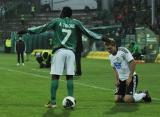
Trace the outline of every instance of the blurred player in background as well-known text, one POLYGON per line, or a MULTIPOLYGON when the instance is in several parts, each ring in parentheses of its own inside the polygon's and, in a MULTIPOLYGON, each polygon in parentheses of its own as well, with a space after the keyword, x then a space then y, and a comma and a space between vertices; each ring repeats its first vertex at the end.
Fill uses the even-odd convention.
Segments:
POLYGON ((11 51, 11 44, 12 46, 11 42, 12 44, 11 38, 8 37, 5 41, 5 51, 6 53, 10 53, 11 51))
POLYGON ((25 49, 25 45, 24 41, 23 41, 21 36, 20 35, 18 42, 17 40, 16 45, 17 59, 17 66, 21 65, 20 64, 20 60, 21 60, 23 67, 24 65, 24 55, 25 49))
POLYGON ((117 47, 115 40, 111 38, 104 37, 105 43, 107 50, 110 54, 109 59, 113 68, 115 75, 115 83, 116 87, 115 98, 115 102, 127 102, 125 103, 137 102, 143 100, 145 101, 143 102, 151 102, 151 98, 149 95, 148 90, 137 93, 136 90, 138 83, 138 76, 135 72, 135 68, 136 66, 135 61, 132 55, 127 48, 123 47, 117 47))
POLYGON ((75 75, 75 54, 77 43, 77 39, 78 37, 77 32, 77 28, 83 34, 89 37, 90 39, 101 40, 102 36, 95 33, 85 28, 79 20, 74 19, 70 18, 72 17, 72 9, 69 7, 64 7, 62 10, 59 18, 54 19, 48 23, 38 27, 29 28, 26 30, 19 31, 19 34, 28 33, 40 33, 48 30, 52 30, 54 31, 53 43, 53 49, 54 55, 51 61, 51 70, 50 74, 52 75, 51 86, 51 101, 48 102, 45 106, 49 108, 55 108, 56 106, 56 94, 58 86, 59 79, 61 75, 63 75, 64 70, 66 73, 67 86, 68 96, 72 96, 73 98, 73 75, 75 75))
POLYGON ((141 60, 142 59, 141 54, 141 50, 139 46, 136 42, 131 42, 128 49, 129 49, 131 53, 135 60, 141 60))

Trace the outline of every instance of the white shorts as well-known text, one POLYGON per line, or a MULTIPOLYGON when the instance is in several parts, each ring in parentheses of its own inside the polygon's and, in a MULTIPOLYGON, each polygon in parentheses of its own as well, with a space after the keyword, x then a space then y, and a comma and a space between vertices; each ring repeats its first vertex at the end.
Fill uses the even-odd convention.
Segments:
POLYGON ((62 48, 58 50, 57 50, 52 58, 51 63, 51 70, 50 74, 61 75, 75 75, 75 55, 72 50, 67 49, 63 48, 62 48))

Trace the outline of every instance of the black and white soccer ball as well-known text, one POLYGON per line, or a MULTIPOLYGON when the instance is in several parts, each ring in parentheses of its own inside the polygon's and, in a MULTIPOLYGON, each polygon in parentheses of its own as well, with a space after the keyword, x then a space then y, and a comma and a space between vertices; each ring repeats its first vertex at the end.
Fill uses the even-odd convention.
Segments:
POLYGON ((63 99, 62 104, 64 108, 68 108, 69 109, 70 108, 74 108, 76 104, 76 101, 74 97, 68 96, 63 99))

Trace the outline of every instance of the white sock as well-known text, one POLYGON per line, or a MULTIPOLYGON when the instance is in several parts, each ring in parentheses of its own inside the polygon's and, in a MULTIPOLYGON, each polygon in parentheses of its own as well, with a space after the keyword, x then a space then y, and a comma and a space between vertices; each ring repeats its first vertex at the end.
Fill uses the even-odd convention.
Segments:
POLYGON ((135 93, 133 96, 133 97, 135 101, 136 102, 140 101, 147 95, 144 93, 135 93))

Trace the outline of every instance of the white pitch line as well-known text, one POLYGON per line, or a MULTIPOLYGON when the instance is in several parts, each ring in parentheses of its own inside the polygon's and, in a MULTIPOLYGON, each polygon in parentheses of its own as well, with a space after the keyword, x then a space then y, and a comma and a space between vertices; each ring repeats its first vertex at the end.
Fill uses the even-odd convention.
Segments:
POLYGON ((49 73, 49 71, 41 70, 42 69, 37 69, 33 68, 35 69, 30 69, 32 70, 40 72, 49 73))
MULTIPOLYGON (((50 78, 47 76, 36 74, 31 73, 27 72, 20 71, 9 69, 0 68, 0 69, 12 72, 18 72, 23 74, 30 75, 37 77, 44 78, 50 78)), ((108 91, 115 91, 112 89, 104 88, 91 85, 86 85, 88 84, 74 82, 74 84, 76 84, 82 86, 88 87, 92 88, 97 89, 108 91)), ((65 82, 65 80, 60 79, 60 81, 65 82)), ((31 70, 39 71, 41 70, 37 70, 33 69, 31 70)))
MULTIPOLYGON (((83 83, 78 83, 74 82, 74 84, 81 85, 82 86, 89 87, 102 90, 111 91, 115 91, 112 89, 108 89, 100 87, 88 85, 83 83)), ((42 70, 33 69, 32 70, 36 71, 40 71, 42 70)), ((65 81, 63 80, 59 79, 62 81, 65 81)), ((47 74, 47 71, 43 71, 46 72, 47 74)))
MULTIPOLYGON (((9 69, 2 68, 0 67, 1 70, 4 70, 12 72, 18 72, 23 74, 30 75, 37 77, 44 78, 49 78, 47 76, 39 75, 40 74, 35 74, 27 72, 20 71, 9 69)), ((80 83, 74 82, 74 84, 78 85, 92 88, 106 91, 115 91, 112 89, 106 88, 94 86, 92 85, 88 85, 84 83, 80 83)), ((158 98, 152 98, 153 100, 160 101, 160 99, 158 98)), ((65 82, 65 80, 60 79, 60 81, 65 82)), ((36 69, 34 69, 35 71, 36 71, 36 69)), ((41 71, 39 70, 37 70, 37 71, 41 71)))

